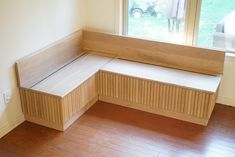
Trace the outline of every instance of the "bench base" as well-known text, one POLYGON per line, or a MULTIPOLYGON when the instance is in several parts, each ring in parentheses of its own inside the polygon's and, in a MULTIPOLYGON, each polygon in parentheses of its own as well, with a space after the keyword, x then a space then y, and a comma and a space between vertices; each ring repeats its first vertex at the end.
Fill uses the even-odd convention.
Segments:
POLYGON ((26 121, 27 121, 40 125, 51 128, 56 130, 63 131, 64 131, 79 118, 91 107, 98 101, 98 97, 95 98, 86 105, 77 113, 72 117, 71 118, 69 121, 64 124, 57 124, 53 122, 40 118, 35 117, 27 115, 25 115, 25 117, 26 121))
POLYGON ((52 128, 60 131, 64 131, 98 100, 97 81, 97 75, 93 75, 78 87, 64 97, 61 97, 40 92, 30 89, 20 88, 20 93, 22 105, 22 109, 25 116, 26 120, 37 124, 52 128))
POLYGON ((99 89, 99 100, 119 105, 136 109, 169 117, 189 122, 206 126, 208 122, 214 107, 217 93, 210 93, 193 89, 163 83, 155 81, 142 79, 119 74, 103 71, 99 71, 99 89))

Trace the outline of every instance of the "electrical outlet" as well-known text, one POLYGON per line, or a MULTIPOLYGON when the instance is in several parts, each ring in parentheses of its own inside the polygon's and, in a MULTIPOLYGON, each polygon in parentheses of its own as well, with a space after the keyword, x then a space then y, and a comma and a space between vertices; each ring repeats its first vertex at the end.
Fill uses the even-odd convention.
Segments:
POLYGON ((3 93, 3 95, 5 104, 9 104, 9 103, 11 99, 11 91, 9 90, 3 93))

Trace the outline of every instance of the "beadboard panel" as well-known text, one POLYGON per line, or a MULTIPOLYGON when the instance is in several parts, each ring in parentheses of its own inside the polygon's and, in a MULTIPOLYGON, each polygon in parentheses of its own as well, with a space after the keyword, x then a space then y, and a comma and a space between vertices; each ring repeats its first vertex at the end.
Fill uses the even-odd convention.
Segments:
POLYGON ((161 110, 162 115, 183 120, 188 121, 199 124, 206 125, 209 119, 215 104, 216 94, 185 88, 180 87, 173 85, 166 84, 159 82, 141 79, 137 78, 104 71, 100 71, 98 75, 99 86, 98 88, 99 96, 99 100, 105 101, 117 104, 124 105, 126 104, 128 108, 129 107, 146 111, 159 114, 161 110))
POLYGON ((28 89, 20 88, 20 92, 22 104, 22 109, 25 116, 33 117, 46 120, 57 124, 62 124, 62 119, 61 115, 62 111, 61 109, 62 105, 61 100, 63 100, 59 97, 43 93, 38 92, 33 90, 28 89))
POLYGON ((97 76, 93 75, 88 79, 82 83, 82 84, 67 95, 65 97, 61 97, 40 92, 30 89, 20 88, 20 92, 22 104, 22 109, 26 119, 28 121, 42 125, 48 127, 63 131, 67 128, 76 120, 88 109, 98 100, 97 81, 97 76))
POLYGON ((97 77, 98 76, 94 75, 91 77, 82 84, 77 88, 64 97, 62 101, 63 115, 63 123, 64 123, 68 122, 71 118, 94 99, 96 99, 98 96, 97 87, 97 83, 96 79, 97 77))

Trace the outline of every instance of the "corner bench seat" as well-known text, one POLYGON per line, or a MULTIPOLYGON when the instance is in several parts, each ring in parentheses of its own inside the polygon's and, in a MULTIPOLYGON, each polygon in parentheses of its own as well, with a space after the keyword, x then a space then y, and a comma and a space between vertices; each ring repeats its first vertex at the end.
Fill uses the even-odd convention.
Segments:
POLYGON ((132 38, 123 36, 93 32, 79 30, 63 39, 56 42, 41 50, 23 58, 16 62, 16 67, 17 79, 20 93, 22 108, 26 120, 35 123, 52 128, 63 131, 67 128, 91 106, 99 100, 136 109, 203 125, 207 125, 209 119, 214 107, 223 70, 225 53, 221 51, 193 47, 132 38))
POLYGON ((62 97, 66 96, 68 94, 92 76, 97 73, 102 66, 109 62, 112 58, 101 56, 86 53, 58 71, 48 77, 31 88, 31 89, 42 92, 62 97))
POLYGON ((142 63, 119 59, 115 59, 98 55, 92 54, 92 51, 81 56, 75 60, 32 87, 26 96, 25 103, 30 102, 24 111, 26 115, 27 120, 33 122, 60 130, 64 130, 88 109, 92 105, 98 100, 112 103, 145 111, 170 117, 203 125, 207 125, 214 106, 217 92, 220 82, 222 76, 213 76, 180 70, 142 63), (49 112, 43 114, 40 112, 49 112))

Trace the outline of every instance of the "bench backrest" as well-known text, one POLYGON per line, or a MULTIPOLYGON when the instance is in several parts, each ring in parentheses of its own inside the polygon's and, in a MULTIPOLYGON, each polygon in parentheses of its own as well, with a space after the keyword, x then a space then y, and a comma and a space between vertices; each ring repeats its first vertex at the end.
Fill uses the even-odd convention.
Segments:
POLYGON ((27 56, 22 59, 18 60, 16 63, 17 77, 18 81, 18 85, 21 87, 29 88, 50 75, 75 59, 79 56, 83 54, 81 41, 82 43, 82 32, 81 30, 77 32, 76 32, 61 40, 31 55, 27 56))
POLYGON ((89 50, 96 51, 104 54, 114 56, 121 59, 131 60, 150 64, 179 69, 188 71, 195 72, 212 75, 218 75, 223 73, 224 61, 225 56, 225 52, 221 51, 208 49, 200 48, 189 46, 166 43, 133 38, 124 36, 107 34, 94 32, 84 31, 83 34, 83 50, 89 50))

